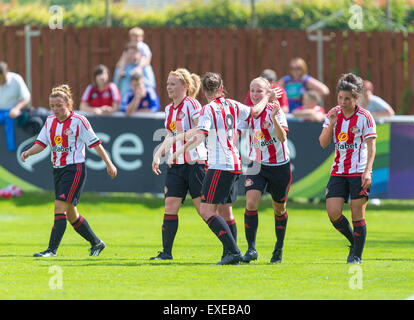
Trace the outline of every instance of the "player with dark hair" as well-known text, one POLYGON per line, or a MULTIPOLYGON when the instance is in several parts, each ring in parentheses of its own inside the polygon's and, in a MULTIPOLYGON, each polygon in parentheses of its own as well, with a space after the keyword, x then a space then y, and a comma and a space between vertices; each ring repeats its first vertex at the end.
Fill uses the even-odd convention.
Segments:
POLYGON ((332 139, 335 145, 335 155, 326 192, 326 207, 328 215, 334 227, 346 237, 350 243, 350 250, 347 260, 348 264, 361 264, 366 235, 365 209, 367 205, 372 179, 372 169, 375 156, 376 124, 370 112, 357 105, 357 100, 361 93, 363 84, 362 79, 351 73, 343 75, 339 80, 337 85, 338 105, 330 110, 327 114, 319 140, 322 148, 327 147, 332 139), (348 220, 342 213, 344 203, 351 197, 350 205, 352 216, 353 231, 348 220))
POLYGON ((230 99, 226 99, 223 94, 224 88, 222 79, 219 74, 208 72, 202 79, 203 90, 208 103, 203 108, 202 114, 198 125, 198 129, 190 140, 170 157, 169 162, 173 162, 182 154, 196 147, 207 138, 208 162, 208 169, 202 186, 200 212, 201 216, 222 243, 224 255, 218 264, 237 264, 241 261, 243 256, 239 249, 229 226, 218 212, 224 211, 232 214, 232 204, 237 198, 237 180, 242 171, 241 161, 238 149, 236 148, 237 134, 237 124, 239 119, 246 120, 252 115, 257 116, 263 111, 268 102, 272 92, 266 92, 262 100, 252 108, 230 99))
POLYGON ((90 256, 97 256, 105 247, 105 243, 95 235, 85 218, 78 213, 77 208, 84 185, 86 177, 85 154, 85 145, 94 149, 107 165, 107 173, 112 179, 116 177, 117 171, 101 144, 100 140, 95 134, 89 122, 85 117, 73 112, 73 102, 70 88, 66 84, 53 88, 49 98, 49 104, 53 114, 48 117, 33 146, 20 154, 23 162, 29 157, 42 151, 49 145, 51 149, 51 158, 53 166, 53 170, 55 193, 54 224, 52 229, 48 248, 44 251, 34 254, 35 257, 54 257, 65 232, 68 219, 76 232, 91 243, 90 256))

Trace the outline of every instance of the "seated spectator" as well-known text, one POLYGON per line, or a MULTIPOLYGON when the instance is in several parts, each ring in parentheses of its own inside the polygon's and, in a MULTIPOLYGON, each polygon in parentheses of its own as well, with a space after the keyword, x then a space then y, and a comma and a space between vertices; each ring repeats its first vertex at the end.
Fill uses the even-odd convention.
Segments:
MULTIPOLYGON (((141 58, 139 64, 138 69, 142 69, 144 76, 144 81, 147 86, 155 88, 156 86, 155 76, 151 65, 152 53, 148 45, 144 41, 144 30, 138 27, 134 28, 130 29, 128 34, 129 38, 129 43, 135 45, 139 51, 141 58)), ((127 63, 126 52, 124 51, 119 60, 117 64, 117 68, 118 68, 122 71, 127 63)))
POLYGON ((23 109, 31 102, 31 95, 23 79, 19 74, 9 71, 6 62, 0 61, 0 124, 4 124, 4 128, 6 137, 7 149, 11 151, 16 151, 15 130, 15 119, 21 114, 23 109))
POLYGON ((324 121, 325 117, 325 111, 323 107, 319 106, 320 101, 320 97, 316 91, 310 90, 311 91, 306 91, 303 97, 303 105, 295 109, 292 113, 295 118, 300 119, 304 121, 309 121, 320 122, 324 121))
MULTIPOLYGON (((286 92, 283 88, 276 83, 277 77, 276 72, 270 69, 264 69, 260 75, 260 76, 268 80, 272 86, 273 90, 275 88, 280 88, 282 91, 282 96, 278 99, 280 104, 280 106, 285 114, 289 113, 289 106, 287 97, 286 92)), ((245 99, 244 104, 248 105, 249 106, 253 106, 253 104, 250 97, 250 93, 249 91, 245 99)))
POLYGON ((80 110, 98 115, 109 115, 119 110, 119 104, 121 100, 121 96, 118 87, 113 82, 109 82, 109 69, 104 65, 97 65, 93 72, 93 83, 88 85, 82 96, 82 100, 80 106, 80 110))
POLYGON ((308 90, 315 90, 321 97, 325 96, 329 94, 329 90, 327 86, 318 80, 308 75, 308 70, 306 62, 301 58, 293 58, 290 63, 290 75, 287 75, 278 81, 279 85, 285 88, 287 95, 289 103, 289 108, 291 112, 300 106, 303 105, 303 101, 302 101, 304 93, 308 90))
POLYGON ((130 88, 122 99, 121 108, 126 114, 128 117, 135 113, 142 112, 158 112, 160 109, 160 102, 158 97, 155 91, 152 87, 147 87, 144 82, 142 73, 138 72, 134 72, 131 76, 130 88))
POLYGON ((360 106, 366 109, 371 113, 374 118, 383 117, 387 117, 394 116, 395 112, 389 104, 380 97, 373 94, 374 90, 373 84, 369 80, 364 80, 364 83, 362 93, 358 102, 360 106))

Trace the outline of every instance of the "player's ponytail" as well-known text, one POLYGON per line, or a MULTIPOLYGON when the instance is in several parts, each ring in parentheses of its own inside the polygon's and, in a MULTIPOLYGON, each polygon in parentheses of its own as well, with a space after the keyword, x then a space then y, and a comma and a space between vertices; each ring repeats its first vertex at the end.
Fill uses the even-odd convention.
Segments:
POLYGON ((352 73, 346 73, 348 74, 343 74, 339 80, 337 86, 337 92, 342 91, 347 91, 351 92, 351 93, 354 98, 358 98, 362 91, 363 86, 363 82, 361 78, 352 73))
POLYGON ((62 85, 54 87, 51 92, 50 97, 60 97, 68 104, 68 108, 71 110, 73 110, 73 104, 72 93, 70 87, 66 84, 62 84, 62 85))
POLYGON ((191 74, 191 82, 189 86, 188 93, 189 96, 193 98, 195 98, 198 94, 201 87, 201 81, 200 77, 196 74, 192 73, 194 74, 191 74))
POLYGON ((207 72, 203 77, 202 80, 202 84, 204 92, 208 94, 209 96, 218 95, 220 91, 221 87, 223 90, 222 96, 225 96, 226 92, 223 85, 223 81, 220 75, 216 73, 211 72, 207 72))

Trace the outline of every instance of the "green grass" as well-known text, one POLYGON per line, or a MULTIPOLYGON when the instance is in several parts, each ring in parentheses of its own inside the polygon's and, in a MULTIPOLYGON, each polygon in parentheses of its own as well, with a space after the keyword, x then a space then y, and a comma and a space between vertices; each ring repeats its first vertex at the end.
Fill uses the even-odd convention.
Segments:
MULTIPOLYGON (((221 255, 221 244, 197 214, 188 199, 180 212, 179 229, 175 242, 172 261, 148 261, 161 247, 161 226, 163 214, 163 200, 150 197, 137 197, 133 195, 99 195, 87 193, 83 195, 79 210, 86 218, 98 236, 106 242, 107 247, 99 257, 88 257, 89 244, 78 235, 69 225, 56 258, 43 259, 33 258, 31 254, 46 249, 53 220, 53 193, 26 193, 23 197, 10 200, 0 200, 0 299, 200 299, 204 300, 225 299, 404 299, 414 294, 414 201, 387 201, 382 207, 369 207, 367 214, 368 237, 361 267, 363 289, 350 289, 349 282, 353 275, 345 261, 348 252, 345 239, 331 226, 324 210, 324 204, 307 204, 289 203, 289 219, 285 244, 283 264, 273 265, 269 263, 275 240, 274 223, 270 202, 267 198, 261 202, 257 243, 259 260, 248 265, 226 266, 215 266, 221 255), (48 282, 57 274, 49 273, 51 266, 58 266, 62 272, 62 289, 51 290, 48 282)), ((238 225, 238 242, 242 252, 246 250, 243 222, 244 203, 242 197, 235 205, 235 214, 238 225)), ((350 218, 349 207, 345 213, 350 218)))

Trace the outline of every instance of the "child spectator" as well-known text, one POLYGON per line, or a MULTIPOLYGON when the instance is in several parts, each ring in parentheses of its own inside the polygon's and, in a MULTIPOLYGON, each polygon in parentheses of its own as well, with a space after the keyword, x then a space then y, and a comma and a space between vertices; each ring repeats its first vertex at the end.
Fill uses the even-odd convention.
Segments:
MULTIPOLYGON (((146 85, 155 89, 156 85, 155 76, 151 65, 152 53, 148 45, 144 41, 144 30, 138 27, 133 27, 135 28, 130 29, 128 34, 129 38, 129 43, 135 45, 139 51, 141 58, 139 62, 138 69, 142 69, 144 76, 144 80, 146 85)), ((117 64, 117 68, 123 71, 127 63, 126 52, 124 51, 117 64)))
POLYGON ((130 83, 130 88, 123 97, 121 107, 128 117, 135 113, 140 112, 158 112, 160 109, 160 102, 158 97, 155 91, 152 87, 147 87, 144 82, 142 73, 138 72, 134 72, 131 76, 130 83))

